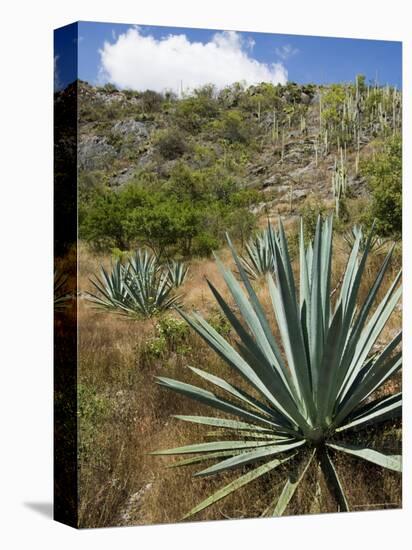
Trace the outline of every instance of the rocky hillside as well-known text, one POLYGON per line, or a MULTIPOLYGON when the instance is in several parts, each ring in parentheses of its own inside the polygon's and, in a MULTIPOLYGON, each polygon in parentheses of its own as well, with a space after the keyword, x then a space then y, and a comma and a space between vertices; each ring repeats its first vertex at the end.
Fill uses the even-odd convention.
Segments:
POLYGON ((366 196, 367 188, 359 170, 363 160, 374 154, 375 141, 394 133, 399 128, 401 117, 401 94, 393 89, 367 86, 361 76, 354 83, 325 86, 287 84, 275 86, 265 83, 247 88, 238 83, 219 91, 210 85, 195 91, 192 95, 179 98, 171 93, 159 94, 152 91, 140 92, 129 90, 121 91, 110 85, 98 88, 79 81, 79 129, 78 162, 81 197, 87 202, 96 189, 101 193, 122 190, 130 183, 147 184, 159 189, 181 177, 182 167, 196 179, 216 180, 215 188, 230 178, 230 191, 251 190, 255 192, 247 207, 252 214, 275 215, 279 214, 296 215, 304 201, 311 199, 333 206, 338 194, 352 198, 366 196))

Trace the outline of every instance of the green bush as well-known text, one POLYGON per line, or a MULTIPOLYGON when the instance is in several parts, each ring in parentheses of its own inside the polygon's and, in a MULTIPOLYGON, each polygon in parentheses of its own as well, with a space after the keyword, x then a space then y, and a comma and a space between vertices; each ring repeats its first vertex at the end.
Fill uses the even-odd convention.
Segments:
POLYGON ((97 428, 109 417, 111 408, 110 400, 106 397, 96 392, 94 388, 84 384, 79 384, 77 393, 78 401, 78 415, 80 435, 79 440, 79 455, 82 461, 87 461, 92 455, 95 461, 100 462, 100 457, 95 451, 95 443, 96 435, 99 431, 97 428))
POLYGON ((176 124, 182 129, 195 133, 201 130, 202 126, 210 120, 216 117, 218 113, 218 104, 214 96, 213 87, 207 86, 194 91, 194 94, 177 102, 175 107, 174 118, 176 124))
POLYGON ((222 139, 230 143, 241 143, 248 144, 256 134, 256 129, 251 121, 239 110, 231 110, 229 111, 225 111, 219 119, 215 121, 212 127, 222 139))
POLYGON ((215 237, 208 233, 202 233, 196 237, 193 241, 193 254, 204 257, 210 257, 213 251, 218 249, 220 245, 219 240, 215 237))
POLYGON ((376 220, 376 228, 378 233, 382 236, 391 236, 396 238, 401 235, 402 227, 402 141, 400 136, 396 135, 384 142, 379 153, 375 155, 375 158, 365 162, 361 168, 361 172, 366 178, 372 197, 372 201, 366 216, 366 222, 370 225, 375 218, 376 220))
POLYGON ((163 317, 158 320, 155 326, 155 335, 151 337, 144 343, 143 356, 146 360, 150 360, 162 358, 169 356, 173 352, 184 355, 190 352, 190 347, 187 343, 187 339, 190 332, 187 324, 181 319, 169 315, 163 317))
POLYGON ((188 150, 187 139, 184 135, 179 129, 172 128, 159 132, 159 133, 155 142, 157 148, 164 159, 169 160, 173 160, 178 158, 184 154, 188 150))
POLYGON ((322 200, 318 197, 314 197, 306 200, 303 205, 301 210, 301 214, 305 228, 305 234, 307 241, 312 240, 315 234, 317 222, 319 216, 324 217, 327 210, 325 205, 322 200))
POLYGON ((140 97, 142 104, 142 108, 145 113, 156 113, 161 111, 163 101, 164 101, 163 95, 159 93, 152 90, 147 90, 141 93, 140 97))

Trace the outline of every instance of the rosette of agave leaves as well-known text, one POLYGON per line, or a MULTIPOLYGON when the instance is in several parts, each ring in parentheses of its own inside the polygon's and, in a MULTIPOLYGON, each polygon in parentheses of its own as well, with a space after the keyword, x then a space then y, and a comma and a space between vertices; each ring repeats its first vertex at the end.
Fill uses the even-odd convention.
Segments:
POLYGON ((254 280, 258 278, 274 271, 274 259, 271 241, 274 236, 272 235, 273 231, 272 227, 269 224, 268 227, 258 234, 247 243, 245 249, 245 253, 240 257, 240 261, 245 272, 249 278, 254 280))
POLYGON ((98 293, 86 292, 86 298, 98 309, 108 311, 131 317, 143 317, 148 318, 179 304, 180 296, 174 293, 174 289, 182 285, 186 276, 188 269, 182 262, 174 262, 165 267, 159 264, 157 257, 146 250, 138 250, 124 263, 117 259, 109 272, 101 265, 100 272, 100 277, 96 275, 90 281, 98 293))
POLYGON ((190 367, 194 374, 210 385, 210 390, 164 377, 157 378, 159 384, 202 403, 219 412, 208 416, 177 416, 180 420, 197 423, 221 432, 219 439, 156 452, 161 455, 183 455, 184 459, 172 465, 199 465, 199 470, 194 476, 212 476, 231 470, 235 471, 233 480, 193 508, 184 518, 193 515, 256 479, 273 471, 281 465, 289 468, 282 491, 261 515, 282 515, 311 463, 316 460, 341 511, 349 511, 350 504, 334 463, 337 453, 348 454, 397 472, 401 472, 401 455, 389 455, 380 448, 371 448, 361 431, 372 425, 379 429, 384 421, 401 416, 401 393, 376 397, 376 391, 401 368, 400 331, 378 352, 376 343, 401 295, 399 272, 382 297, 382 286, 389 267, 392 250, 388 253, 361 303, 358 296, 373 236, 371 232, 362 253, 359 234, 349 255, 340 289, 331 300, 332 218, 323 221, 319 218, 313 243, 305 247, 302 223, 300 232, 299 289, 298 293, 283 227, 269 233, 275 262, 274 276, 268 275, 269 290, 280 337, 275 337, 268 318, 229 239, 229 244, 242 283, 216 259, 235 306, 231 307, 218 290, 209 282, 209 287, 237 337, 236 349, 198 314, 181 314, 210 347, 245 381, 250 390, 241 389, 230 382, 199 368, 190 367))

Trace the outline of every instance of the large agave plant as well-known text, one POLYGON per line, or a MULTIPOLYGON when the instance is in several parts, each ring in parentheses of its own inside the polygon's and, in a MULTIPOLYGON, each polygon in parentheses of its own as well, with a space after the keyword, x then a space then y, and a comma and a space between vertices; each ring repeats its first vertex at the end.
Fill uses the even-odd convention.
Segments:
POLYGON ((375 344, 400 297, 400 273, 395 278, 382 299, 377 300, 392 256, 389 252, 362 302, 358 304, 358 296, 371 243, 370 235, 363 252, 359 254, 360 238, 358 234, 348 260, 340 292, 331 304, 332 219, 323 222, 319 218, 313 243, 305 248, 302 226, 300 234, 300 280, 298 297, 284 230, 280 224, 278 239, 271 239, 275 263, 276 280, 269 274, 268 283, 281 342, 275 338, 264 310, 256 295, 239 258, 229 242, 244 288, 229 270, 218 261, 221 272, 236 306, 237 314, 209 281, 209 287, 238 337, 236 350, 199 315, 181 315, 206 342, 251 388, 247 391, 202 369, 190 367, 194 374, 211 385, 211 390, 163 377, 158 377, 158 383, 230 416, 177 416, 182 420, 212 427, 221 435, 216 441, 203 442, 172 449, 157 451, 153 454, 190 456, 175 465, 200 464, 206 463, 195 476, 210 476, 246 466, 233 481, 223 487, 192 509, 185 517, 195 514, 243 486, 283 465, 289 466, 289 474, 285 480, 283 490, 261 515, 282 515, 311 463, 318 463, 341 511, 349 511, 350 505, 334 463, 336 453, 347 454, 397 472, 401 472, 401 456, 388 454, 366 443, 364 428, 401 415, 401 393, 377 397, 375 391, 401 368, 400 331, 378 352, 375 344))
POLYGON ((240 257, 240 261, 245 272, 250 279, 257 279, 261 276, 269 273, 273 273, 275 261, 273 254, 273 250, 271 246, 271 241, 277 237, 272 227, 268 225, 267 229, 264 230, 246 244, 246 253, 240 257))
POLYGON ((157 313, 168 309, 178 304, 179 297, 173 293, 173 286, 170 282, 168 272, 161 269, 155 256, 146 251, 138 250, 125 266, 118 259, 114 264, 110 273, 101 266, 101 276, 90 280, 99 293, 87 293, 87 298, 93 303, 95 307, 133 317, 137 316, 150 317, 157 313))

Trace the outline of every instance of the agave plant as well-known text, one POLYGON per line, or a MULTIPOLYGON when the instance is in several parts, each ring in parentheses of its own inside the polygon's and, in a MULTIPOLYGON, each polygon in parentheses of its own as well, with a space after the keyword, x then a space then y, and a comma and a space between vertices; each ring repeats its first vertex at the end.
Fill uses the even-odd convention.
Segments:
POLYGON ((255 237, 250 240, 246 245, 246 253, 240 257, 240 261, 244 270, 250 279, 257 279, 261 276, 269 273, 273 273, 275 262, 271 245, 271 241, 277 236, 270 225, 267 228, 255 237))
POLYGON ((188 272, 188 267, 185 263, 177 261, 172 261, 167 264, 168 276, 170 282, 173 287, 178 288, 183 284, 188 272))
POLYGON ((66 285, 68 278, 67 276, 56 269, 54 272, 54 309, 60 311, 64 310, 69 306, 68 302, 72 299, 72 295, 67 292, 66 285))
POLYGON ((126 265, 117 259, 112 267, 112 271, 108 272, 101 266, 101 277, 96 276, 91 282, 98 291, 98 294, 87 293, 87 297, 96 307, 133 317, 139 316, 150 317, 157 313, 170 308, 178 304, 179 296, 173 294, 173 287, 170 282, 168 272, 161 269, 155 256, 146 251, 137 250, 126 265))
POLYGON ((194 507, 185 517, 195 514, 243 486, 283 465, 289 467, 282 491, 261 515, 282 515, 310 465, 318 464, 341 511, 350 511, 350 505, 334 462, 336 453, 347 454, 397 472, 401 472, 401 456, 373 448, 366 440, 364 429, 372 425, 378 428, 383 421, 401 416, 402 393, 377 397, 375 391, 401 368, 400 331, 380 351, 374 346, 400 297, 400 273, 395 277, 382 299, 377 300, 392 256, 389 251, 363 301, 359 303, 358 295, 373 236, 369 236, 363 253, 359 256, 361 240, 359 233, 348 259, 340 292, 332 303, 330 290, 332 255, 332 219, 318 219, 314 242, 305 248, 302 223, 300 231, 300 282, 298 295, 284 231, 280 224, 278 238, 271 241, 275 262, 275 279, 268 274, 268 284, 281 341, 275 338, 268 318, 230 241, 229 245, 243 284, 217 260, 224 279, 236 306, 236 313, 210 281, 209 287, 237 336, 237 350, 198 314, 181 314, 210 347, 248 384, 249 390, 242 389, 230 382, 199 368, 189 367, 194 374, 211 385, 211 390, 168 378, 158 377, 159 384, 231 416, 176 416, 182 420, 212 427, 220 435, 219 439, 156 452, 153 454, 190 456, 173 465, 206 464, 195 476, 209 476, 246 466, 235 479, 194 507))
MULTIPOLYGON (((364 251, 368 238, 363 231, 362 226, 355 224, 350 231, 346 232, 343 237, 350 250, 352 249, 359 235, 360 243, 359 250, 364 251)), ((376 235, 373 235, 370 244, 370 252, 374 252, 376 253, 383 252, 383 250, 387 244, 387 240, 383 239, 376 235)))

